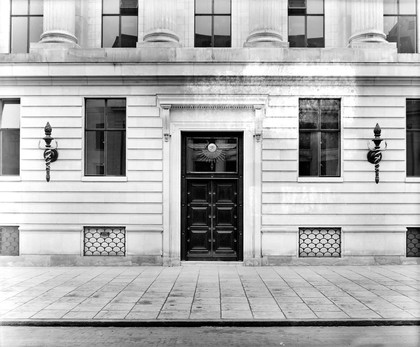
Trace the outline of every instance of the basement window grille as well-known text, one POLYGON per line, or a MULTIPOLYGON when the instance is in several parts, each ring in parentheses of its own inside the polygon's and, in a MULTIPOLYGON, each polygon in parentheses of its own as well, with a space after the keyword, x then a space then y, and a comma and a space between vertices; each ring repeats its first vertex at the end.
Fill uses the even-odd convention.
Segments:
POLYGON ((341 228, 299 228, 299 257, 341 257, 341 228))
POLYGON ((0 226, 0 256, 19 256, 19 231, 18 227, 14 226, 0 226))
POLYGON ((126 250, 126 231, 124 227, 84 227, 84 256, 125 256, 126 250))
POLYGON ((420 257, 420 228, 407 228, 406 241, 406 256, 409 257, 420 257))

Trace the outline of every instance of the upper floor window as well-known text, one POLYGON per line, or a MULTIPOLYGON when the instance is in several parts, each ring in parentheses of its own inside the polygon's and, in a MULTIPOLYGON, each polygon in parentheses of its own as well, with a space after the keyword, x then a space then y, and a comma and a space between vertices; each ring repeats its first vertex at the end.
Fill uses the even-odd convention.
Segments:
POLYGON ((126 168, 126 99, 86 99, 85 136, 85 176, 125 176, 126 168))
POLYGON ((411 176, 420 177, 420 99, 408 99, 406 102, 406 135, 407 147, 406 154, 407 176, 411 176))
POLYGON ((336 177, 340 176, 340 154, 341 150, 340 141, 340 99, 299 99, 299 176, 328 177, 336 177))
POLYGON ((416 34, 417 30, 416 26, 417 18, 417 13, 416 9, 417 7, 416 0, 384 0, 384 31, 387 36, 387 41, 392 42, 397 42, 398 53, 416 53, 416 34))
POLYGON ((138 39, 138 0, 103 0, 102 15, 102 47, 136 47, 138 39))
POLYGON ((195 47, 231 47, 231 0, 195 0, 195 47))
POLYGON ((19 175, 20 167, 20 104, 19 100, 0 99, 0 176, 7 175, 19 175))
POLYGON ((288 0, 288 39, 290 47, 324 47, 324 0, 288 0))
POLYGON ((10 46, 10 53, 29 53, 30 42, 38 42, 43 31, 43 0, 11 0, 11 13, 10 46))

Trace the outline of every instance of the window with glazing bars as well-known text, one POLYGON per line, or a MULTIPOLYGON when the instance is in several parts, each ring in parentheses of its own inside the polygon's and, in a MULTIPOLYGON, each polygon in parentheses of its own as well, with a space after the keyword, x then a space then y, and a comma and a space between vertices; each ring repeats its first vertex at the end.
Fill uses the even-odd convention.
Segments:
POLYGON ((420 99, 407 99, 406 104, 406 158, 407 176, 416 177, 420 177, 420 99))
POLYGON ((340 176, 340 146, 340 99, 299 99, 299 176, 328 177, 336 177, 340 176))
POLYGON ((30 42, 39 42, 43 29, 43 0, 11 0, 11 12, 10 35, 10 53, 29 53, 30 42))
POLYGON ((16 100, 0 99, 0 176, 11 175, 19 175, 20 171, 20 101, 16 100))
POLYGON ((417 27, 417 0, 384 0, 384 31, 387 36, 386 39, 390 42, 397 42, 398 53, 415 53, 417 50, 416 45, 417 37, 416 39, 417 27))
POLYGON ((102 0, 102 47, 136 47, 138 39, 138 0, 102 0))
POLYGON ((324 0, 288 0, 288 30, 289 34, 288 39, 290 47, 324 47, 324 0))
POLYGON ((231 0, 195 0, 195 47, 231 47, 231 0))
POLYGON ((86 99, 85 136, 85 176, 125 176, 126 168, 126 99, 86 99))

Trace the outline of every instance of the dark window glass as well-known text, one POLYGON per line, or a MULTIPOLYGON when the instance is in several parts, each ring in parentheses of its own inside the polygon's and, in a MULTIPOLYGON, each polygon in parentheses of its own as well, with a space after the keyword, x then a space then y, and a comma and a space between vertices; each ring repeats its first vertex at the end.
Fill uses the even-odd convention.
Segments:
POLYGON ((0 100, 0 175, 19 175, 20 165, 20 104, 18 100, 0 100))
POLYGON ((231 47, 231 0, 195 0, 195 47, 231 47))
POLYGON ((108 176, 124 176, 126 171, 126 139, 126 103, 125 99, 86 99, 86 116, 85 125, 86 123, 85 138, 86 147, 85 156, 85 175, 108 176))
POLYGON ((387 36, 387 41, 392 42, 397 42, 398 53, 415 53, 417 50, 416 45, 417 25, 416 0, 384 0, 384 31, 387 36))
POLYGON ((10 53, 25 53, 29 52, 30 42, 38 42, 43 31, 43 0, 13 0, 11 4, 10 41, 10 53))
POLYGON ((408 99, 406 105, 406 112, 407 150, 406 154, 407 156, 406 160, 407 164, 407 176, 411 176, 418 177, 420 176, 420 99, 408 99))
POLYGON ((313 176, 336 177, 340 176, 340 100, 336 99, 299 99, 299 176, 313 176))
POLYGON ((289 35, 288 39, 290 47, 325 47, 324 36, 324 0, 309 0, 305 1, 295 0, 289 0, 288 21, 288 25, 289 35))
POLYGON ((136 47, 138 39, 138 0, 111 0, 113 1, 103 0, 103 15, 102 46, 105 47, 111 47, 115 48, 120 47, 136 47))

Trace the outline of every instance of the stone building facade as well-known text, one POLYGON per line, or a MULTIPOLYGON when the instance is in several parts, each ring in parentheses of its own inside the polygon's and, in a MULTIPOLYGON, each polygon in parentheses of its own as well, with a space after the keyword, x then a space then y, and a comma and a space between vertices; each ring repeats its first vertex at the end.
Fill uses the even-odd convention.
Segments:
POLYGON ((185 262, 232 261, 248 265, 417 263, 420 255, 420 73, 418 0, 1 0, 0 13, 0 264, 50 265, 139 264, 179 265, 185 262), (56 162, 44 129, 47 123, 51 124, 52 147, 58 154, 56 162), (382 142, 373 143, 375 125, 380 125, 382 142), (382 160, 374 165, 366 159, 370 149, 372 161, 382 160))

